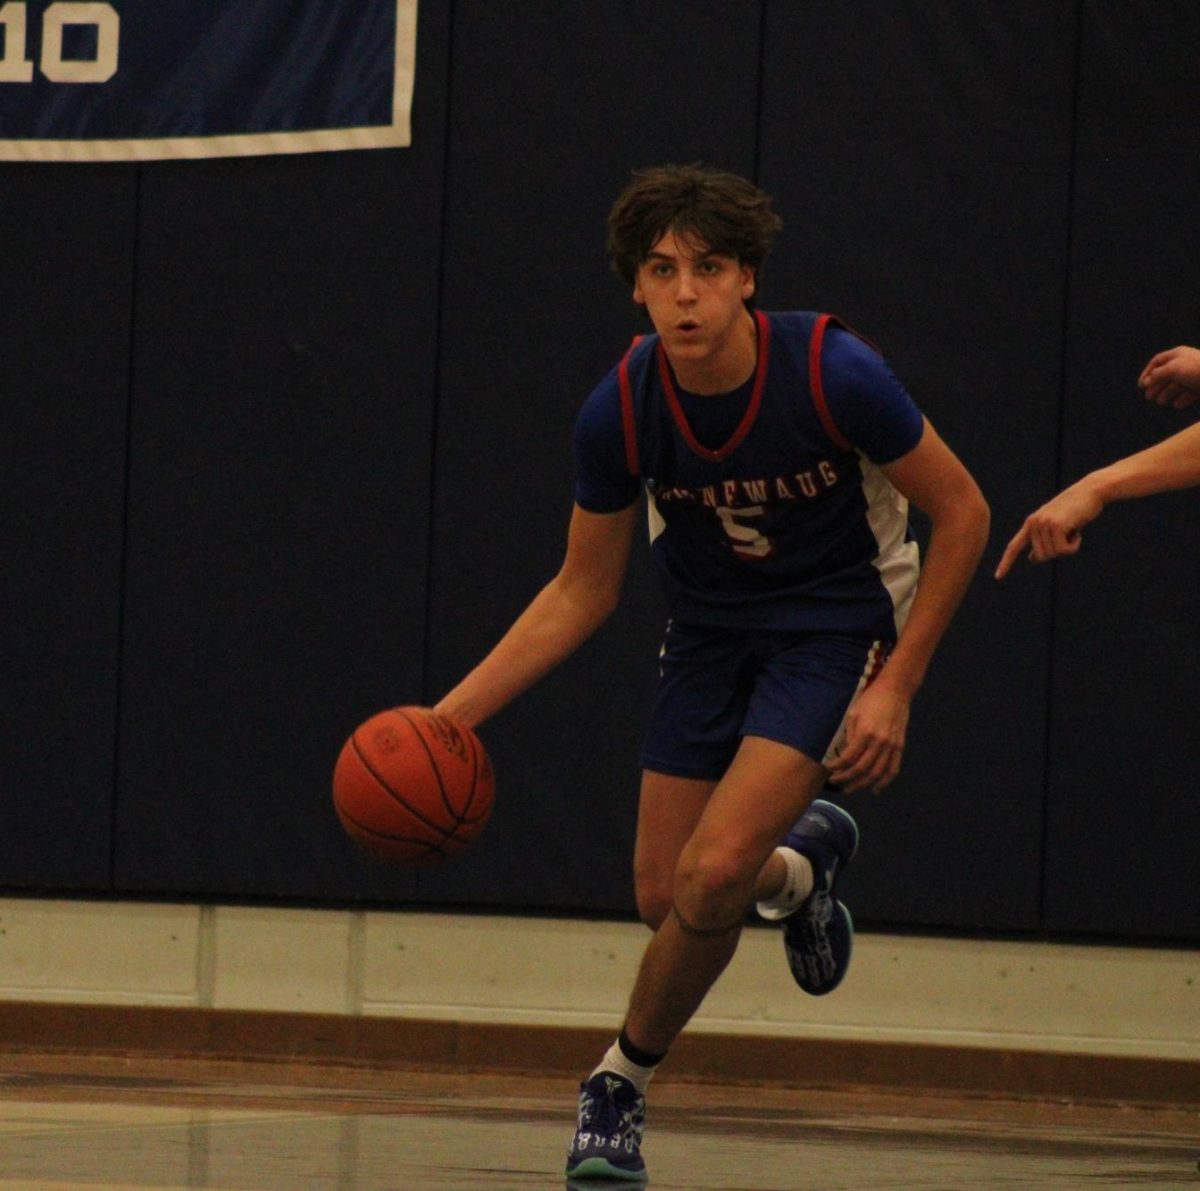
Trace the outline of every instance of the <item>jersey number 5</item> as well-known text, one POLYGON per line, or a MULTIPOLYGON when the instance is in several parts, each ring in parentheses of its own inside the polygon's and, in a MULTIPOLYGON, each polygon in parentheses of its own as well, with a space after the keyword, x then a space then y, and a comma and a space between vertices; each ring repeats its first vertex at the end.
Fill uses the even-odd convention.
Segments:
POLYGON ((744 520, 764 516, 764 506, 757 505, 743 508, 717 507, 715 511, 719 517, 734 553, 740 557, 752 560, 764 559, 774 553, 774 548, 769 538, 763 535, 755 526, 743 523, 744 520))

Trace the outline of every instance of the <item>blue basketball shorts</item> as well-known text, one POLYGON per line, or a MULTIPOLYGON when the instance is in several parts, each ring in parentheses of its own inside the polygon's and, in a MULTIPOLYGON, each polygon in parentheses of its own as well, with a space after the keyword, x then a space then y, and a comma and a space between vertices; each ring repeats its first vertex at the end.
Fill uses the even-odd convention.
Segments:
POLYGON ((719 780, 730 764, 744 735, 760 736, 792 747, 819 763, 828 764, 843 742, 845 718, 854 701, 885 664, 894 642, 822 633, 797 634, 771 631, 743 631, 670 623, 660 657, 660 674, 640 759, 645 769, 677 776, 719 780))

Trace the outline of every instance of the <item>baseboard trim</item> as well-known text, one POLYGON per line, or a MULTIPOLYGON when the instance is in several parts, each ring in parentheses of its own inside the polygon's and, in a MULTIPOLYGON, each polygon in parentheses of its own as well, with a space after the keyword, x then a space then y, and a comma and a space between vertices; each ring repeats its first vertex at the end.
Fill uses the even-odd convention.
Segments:
MULTIPOLYGON (((23 1002, 0 1002, 0 1051, 119 1055, 341 1064, 349 1066, 457 1069, 501 1073, 582 1074, 612 1042, 611 1030, 285 1012, 23 1002)), ((1183 1060, 856 1040, 763 1037, 692 1032, 680 1037, 659 1078, 803 1087, 909 1089, 923 1092, 1163 1106, 1200 1106, 1200 1063, 1183 1060)))

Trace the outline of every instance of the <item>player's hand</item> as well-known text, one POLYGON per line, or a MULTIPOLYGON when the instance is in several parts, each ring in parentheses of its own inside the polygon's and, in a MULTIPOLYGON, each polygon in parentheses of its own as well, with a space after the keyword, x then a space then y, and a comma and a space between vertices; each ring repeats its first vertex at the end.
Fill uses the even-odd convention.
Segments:
POLYGON ((1003 579, 1021 553, 1027 549, 1032 562, 1045 562, 1058 557, 1077 553, 1081 545, 1081 528, 1097 517, 1103 508, 1103 503, 1085 482, 1081 481, 1065 490, 1030 515, 1008 544, 995 571, 995 579, 1003 579))
POLYGON ((1200 399, 1200 349, 1186 346, 1178 346, 1171 349, 1158 353, 1147 363, 1137 381, 1147 399, 1159 405, 1183 409, 1200 399))
POLYGON ((864 790, 878 792, 890 785, 899 772, 905 746, 910 707, 910 700, 887 685, 884 673, 856 701, 847 716, 845 745, 830 767, 830 781, 848 794, 864 790))

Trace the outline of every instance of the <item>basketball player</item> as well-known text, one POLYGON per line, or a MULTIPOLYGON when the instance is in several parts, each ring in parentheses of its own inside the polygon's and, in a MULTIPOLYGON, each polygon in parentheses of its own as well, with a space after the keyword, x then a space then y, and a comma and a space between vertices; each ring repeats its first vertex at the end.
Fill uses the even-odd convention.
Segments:
POLYGON ((824 995, 840 984, 850 960, 853 923, 835 888, 858 843, 852 816, 817 796, 829 781, 847 793, 886 788, 901 768, 910 704, 984 549, 990 513, 977 486, 872 347, 834 321, 808 313, 765 314, 752 308, 757 274, 780 222, 765 194, 740 177, 701 168, 670 166, 636 173, 609 216, 609 246, 615 267, 654 326, 589 396, 577 420, 575 501, 562 568, 482 662, 437 707, 473 726, 490 716, 575 650, 616 607, 635 530, 639 492, 646 489, 652 548, 671 611, 645 744, 634 864, 638 911, 654 932, 642 959, 620 1035, 581 1088, 577 1129, 567 1156, 568 1178, 645 1179, 641 1149, 646 1084, 733 954, 749 907, 784 923, 785 950, 795 979, 808 994, 824 995), (919 589, 917 548, 906 525, 910 497, 933 524, 919 589))
MULTIPOLYGON (((1147 449, 1089 473, 1030 514, 1009 543, 994 573, 997 580, 1005 577, 1022 551, 1028 549, 1030 561, 1042 562, 1077 553, 1082 543, 1081 531, 1112 502, 1200 484, 1200 424, 1194 425, 1147 449)), ((1200 398, 1200 348, 1179 346, 1152 356, 1137 380, 1149 400, 1181 410, 1200 398)))

